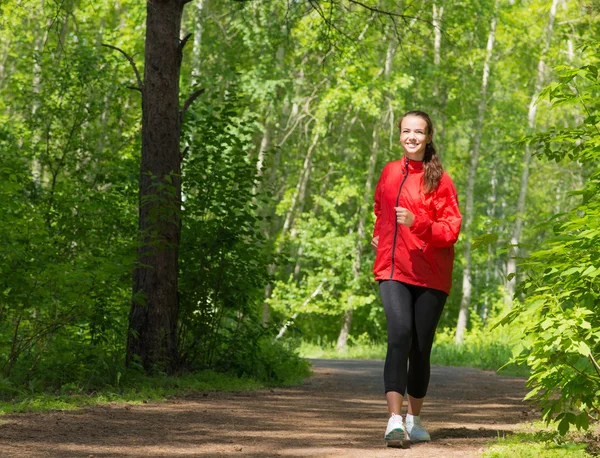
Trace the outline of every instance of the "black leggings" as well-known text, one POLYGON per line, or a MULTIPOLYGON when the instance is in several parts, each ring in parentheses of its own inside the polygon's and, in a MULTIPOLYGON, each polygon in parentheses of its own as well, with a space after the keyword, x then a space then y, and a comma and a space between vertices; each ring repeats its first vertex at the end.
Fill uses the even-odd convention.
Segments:
POLYGON ((380 281, 380 292, 387 319, 388 337, 388 346, 384 370, 385 392, 393 391, 403 395, 407 392, 412 398, 425 398, 430 378, 430 357, 435 331, 448 295, 439 290, 406 284, 394 280, 380 281))

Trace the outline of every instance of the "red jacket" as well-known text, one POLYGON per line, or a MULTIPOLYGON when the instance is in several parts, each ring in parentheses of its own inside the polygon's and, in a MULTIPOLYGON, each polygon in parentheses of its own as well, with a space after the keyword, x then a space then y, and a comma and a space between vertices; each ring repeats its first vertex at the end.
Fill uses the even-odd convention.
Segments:
POLYGON ((452 282, 452 273, 454 257, 454 245, 459 235, 462 219, 459 209, 455 186, 445 171, 436 190, 426 195, 421 188, 423 173, 423 163, 404 158, 388 163, 384 168, 376 188, 374 210, 377 217, 373 237, 379 236, 374 272, 376 280, 387 280, 391 279, 415 285, 437 289, 449 294, 452 282), (396 223, 396 213, 394 207, 405 207, 415 215, 414 224, 410 227, 396 223))

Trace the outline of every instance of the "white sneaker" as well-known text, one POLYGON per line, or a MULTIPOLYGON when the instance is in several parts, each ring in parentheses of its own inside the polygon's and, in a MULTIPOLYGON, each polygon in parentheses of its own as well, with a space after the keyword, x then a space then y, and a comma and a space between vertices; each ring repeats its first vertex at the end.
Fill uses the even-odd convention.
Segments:
POLYGON ((404 441, 406 440, 406 434, 404 425, 401 415, 393 414, 389 419, 385 434, 385 440, 387 446, 402 446, 404 441))
POLYGON ((411 419, 407 418, 406 427, 406 432, 408 436, 408 440, 412 442, 426 442, 431 440, 430 436, 427 432, 422 426, 419 417, 414 417, 411 419))

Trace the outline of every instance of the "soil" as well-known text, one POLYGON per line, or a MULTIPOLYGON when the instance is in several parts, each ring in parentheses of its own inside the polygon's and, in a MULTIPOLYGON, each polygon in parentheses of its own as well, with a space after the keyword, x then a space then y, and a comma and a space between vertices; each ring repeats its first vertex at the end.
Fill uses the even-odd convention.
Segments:
POLYGON ((480 457, 486 442, 519 429, 519 422, 537 419, 536 412, 522 401, 526 391, 524 378, 499 376, 491 371, 451 367, 433 367, 430 388, 421 417, 432 438, 430 443, 412 444, 402 449, 385 447, 383 437, 387 421, 387 411, 382 391, 383 361, 347 360, 313 360, 314 375, 301 386, 246 392, 203 392, 176 398, 164 402, 139 405, 109 405, 81 410, 7 415, 0 418, 0 457, 8 457, 337 457, 375 458, 382 457, 480 457))

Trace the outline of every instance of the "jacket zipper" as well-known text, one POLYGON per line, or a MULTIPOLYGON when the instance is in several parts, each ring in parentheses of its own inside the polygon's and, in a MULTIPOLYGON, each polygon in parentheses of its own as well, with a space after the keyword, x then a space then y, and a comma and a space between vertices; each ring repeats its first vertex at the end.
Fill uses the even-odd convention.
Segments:
MULTIPOLYGON (((392 251, 391 260, 391 266, 390 281, 393 277, 394 269, 395 268, 394 263, 394 257, 395 253, 396 243, 398 228, 398 223, 395 217, 395 230, 394 234, 392 251)), ((409 170, 408 168, 409 160, 407 156, 405 164, 405 172, 404 177, 400 185, 399 190, 397 195, 395 207, 398 207, 400 195, 403 187, 408 176, 409 170)))

